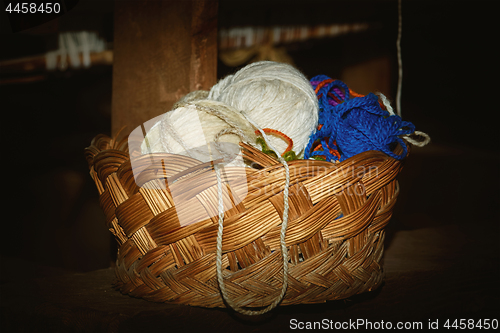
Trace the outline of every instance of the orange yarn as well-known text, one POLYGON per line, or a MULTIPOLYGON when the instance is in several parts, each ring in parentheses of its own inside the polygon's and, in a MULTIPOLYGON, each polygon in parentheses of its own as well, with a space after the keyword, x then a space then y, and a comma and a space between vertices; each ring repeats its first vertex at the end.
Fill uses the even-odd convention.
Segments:
POLYGON ((350 94, 354 97, 365 97, 365 95, 360 94, 353 91, 354 90, 349 89, 350 94))
MULTIPOLYGON (((332 148, 328 146, 328 143, 326 143, 326 144, 329 149, 330 154, 334 155, 335 156, 340 159, 340 154, 337 150, 332 148)), ((318 145, 312 150, 314 151, 318 151, 322 149, 323 148, 322 145, 318 145)), ((335 146, 336 145, 336 141, 334 141, 335 146)), ((319 156, 321 156, 320 154, 319 156)), ((325 158, 326 160, 326 157, 325 158)))
MULTIPOLYGON (((272 129, 268 128, 263 128, 262 131, 267 134, 273 134, 280 137, 285 140, 288 144, 288 146, 284 152, 280 155, 282 156, 291 150, 293 146, 293 140, 289 137, 283 133, 277 130, 272 129)), ((257 135, 261 134, 259 130, 256 130, 255 133, 257 135)))
POLYGON ((320 89, 327 84, 332 82, 336 80, 330 79, 326 79, 328 80, 324 80, 318 84, 315 90, 316 95, 320 89))

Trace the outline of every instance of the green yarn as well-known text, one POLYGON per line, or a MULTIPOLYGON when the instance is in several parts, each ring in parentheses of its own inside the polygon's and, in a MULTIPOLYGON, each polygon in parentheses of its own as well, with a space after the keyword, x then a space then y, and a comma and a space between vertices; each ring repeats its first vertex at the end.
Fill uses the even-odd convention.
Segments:
MULTIPOLYGON (((260 145, 262 149, 262 152, 269 156, 273 157, 274 159, 278 160, 278 156, 277 155, 273 150, 269 149, 265 141, 262 137, 257 137, 256 143, 260 145)), ((295 152, 291 150, 283 154, 282 156, 287 162, 289 161, 296 160, 298 159, 295 152)))

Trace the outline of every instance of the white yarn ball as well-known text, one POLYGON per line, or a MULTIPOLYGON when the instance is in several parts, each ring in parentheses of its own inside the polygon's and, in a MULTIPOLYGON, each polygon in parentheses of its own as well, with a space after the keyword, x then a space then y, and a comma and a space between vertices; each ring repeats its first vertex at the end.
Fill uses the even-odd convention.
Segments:
POLYGON ((141 154, 164 152, 192 157, 201 161, 206 162, 226 157, 226 162, 232 161, 229 165, 245 166, 240 154, 239 141, 255 142, 257 138, 252 125, 236 110, 220 102, 211 100, 198 100, 198 97, 205 97, 207 93, 193 92, 185 97, 175 104, 175 109, 164 114, 158 122, 150 129, 141 145, 141 154), (228 133, 221 136, 221 131, 225 131, 228 133))
MULTIPOLYGON (((237 72, 219 81, 210 91, 208 98, 222 102, 233 107, 241 112, 261 128, 270 128, 282 132, 293 140, 293 151, 301 156, 311 134, 315 131, 318 120, 318 100, 310 82, 299 70, 288 64, 269 61, 262 61, 248 65, 237 72)), ((284 152, 288 145, 283 139, 270 135, 270 141, 280 154, 284 152)))

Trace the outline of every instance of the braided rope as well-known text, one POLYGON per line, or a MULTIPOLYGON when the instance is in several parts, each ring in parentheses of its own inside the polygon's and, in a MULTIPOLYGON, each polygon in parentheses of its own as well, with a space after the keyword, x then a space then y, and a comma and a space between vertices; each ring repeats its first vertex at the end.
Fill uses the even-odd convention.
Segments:
MULTIPOLYGON (((288 255, 285 241, 286 231, 288 223, 289 200, 289 194, 290 174, 287 162, 277 153, 279 161, 283 164, 285 170, 284 205, 282 224, 280 232, 280 242, 283 261, 283 281, 281 293, 269 306, 259 311, 247 310, 240 307, 235 304, 228 295, 225 285, 222 270, 222 238, 223 232, 224 210, 222 194, 222 180, 218 163, 214 165, 217 179, 218 197, 218 226, 216 252, 216 264, 217 278, 221 293, 227 304, 236 311, 245 315, 260 315, 268 312, 275 308, 283 299, 288 286, 288 255)), ((260 132, 269 148, 277 152, 270 143, 268 138, 264 131, 257 126, 256 124, 249 120, 260 132)))

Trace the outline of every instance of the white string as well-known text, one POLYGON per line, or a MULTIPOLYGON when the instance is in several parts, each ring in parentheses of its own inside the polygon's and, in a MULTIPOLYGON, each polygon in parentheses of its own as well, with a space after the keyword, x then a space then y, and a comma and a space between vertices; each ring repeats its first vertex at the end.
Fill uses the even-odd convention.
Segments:
MULTIPOLYGON (((428 144, 431 140, 430 136, 427 134, 423 132, 419 131, 415 131, 410 135, 404 135, 403 138, 410 143, 416 146, 421 147, 422 147, 428 144), (417 137, 423 138, 423 139, 416 140, 417 137)), ((395 114, 393 109, 389 101, 386 96, 382 93, 380 92, 375 93, 379 96, 382 102, 391 116, 395 114)))
POLYGON ((398 30, 397 47, 398 69, 398 85, 396 99, 396 105, 398 116, 402 116, 401 107, 402 82, 403 73, 402 62, 401 46, 402 28, 402 17, 401 4, 401 0, 398 0, 398 30))
POLYGON ((286 232, 288 221, 289 201, 289 187, 290 181, 289 168, 287 163, 278 153, 271 144, 267 136, 262 129, 257 126, 254 122, 247 118, 260 132, 269 148, 276 152, 279 160, 283 165, 285 169, 284 206, 282 225, 280 233, 280 242, 283 261, 283 281, 281 293, 270 305, 260 311, 246 310, 238 306, 228 297, 222 272, 222 241, 223 229, 224 211, 221 174, 218 163, 214 165, 217 179, 218 199, 218 227, 216 253, 216 269, 218 282, 222 296, 228 305, 238 312, 245 315, 258 315, 266 313, 276 307, 282 300, 286 292, 288 285, 288 255, 285 240, 286 232))
POLYGON ((412 144, 419 147, 422 147, 430 143, 431 139, 429 135, 423 132, 419 131, 414 131, 412 135, 411 136, 409 135, 404 136, 405 139, 412 144), (415 139, 415 137, 419 137, 423 138, 423 140, 419 140, 415 139))
POLYGON ((393 108, 390 104, 389 100, 387 98, 383 93, 379 92, 377 92, 376 95, 378 95, 384 105, 389 113, 391 114, 389 115, 395 115, 393 108))
MULTIPOLYGON (((397 47, 398 69, 398 83, 396 99, 396 107, 398 116, 402 116, 401 105, 402 83, 403 74, 402 61, 401 47, 402 29, 402 8, 401 0, 398 0, 398 28, 397 47)), ((431 140, 429 135, 423 132, 419 131, 414 131, 414 133, 410 135, 403 136, 404 139, 415 146, 422 147, 428 144, 431 140), (416 137, 424 138, 422 140, 417 140, 416 137)), ((391 115, 395 114, 391 105, 386 96, 381 93, 377 93, 380 97, 387 110, 391 115)))

